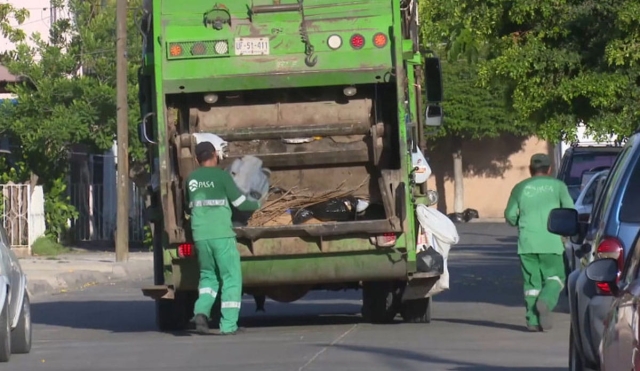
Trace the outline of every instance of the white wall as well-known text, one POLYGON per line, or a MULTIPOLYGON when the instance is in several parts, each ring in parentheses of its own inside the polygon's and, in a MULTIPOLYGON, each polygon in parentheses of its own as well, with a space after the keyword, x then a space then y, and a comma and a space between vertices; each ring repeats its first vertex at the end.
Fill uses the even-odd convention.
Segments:
MULTIPOLYGON (((5 0, 2 2, 11 4, 16 8, 24 8, 28 10, 30 14, 28 18, 20 26, 14 21, 10 22, 13 26, 23 30, 27 35, 27 44, 33 45, 29 37, 38 32, 44 40, 48 39, 49 30, 53 22, 61 18, 69 18, 69 11, 65 8, 52 9, 51 4, 51 0, 5 0)), ((7 38, 0 36, 0 51, 15 50, 14 46, 7 38)))

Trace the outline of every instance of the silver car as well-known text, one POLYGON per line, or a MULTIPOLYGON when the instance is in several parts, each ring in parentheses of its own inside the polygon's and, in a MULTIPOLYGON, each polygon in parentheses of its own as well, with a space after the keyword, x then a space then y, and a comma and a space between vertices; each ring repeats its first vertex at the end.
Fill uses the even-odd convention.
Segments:
POLYGON ((15 254, 11 249, 11 245, 4 228, 0 224, 0 362, 8 362, 12 354, 23 354, 31 352, 32 334, 30 302, 27 290, 27 281, 24 273, 15 254))

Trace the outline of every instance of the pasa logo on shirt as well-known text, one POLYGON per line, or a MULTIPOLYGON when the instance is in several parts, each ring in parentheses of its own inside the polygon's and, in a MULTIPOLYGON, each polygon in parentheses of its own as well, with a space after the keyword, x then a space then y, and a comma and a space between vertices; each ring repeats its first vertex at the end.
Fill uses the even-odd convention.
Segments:
POLYGON ((188 184, 189 190, 192 192, 200 188, 214 188, 214 182, 212 181, 197 181, 196 179, 192 179, 188 184))

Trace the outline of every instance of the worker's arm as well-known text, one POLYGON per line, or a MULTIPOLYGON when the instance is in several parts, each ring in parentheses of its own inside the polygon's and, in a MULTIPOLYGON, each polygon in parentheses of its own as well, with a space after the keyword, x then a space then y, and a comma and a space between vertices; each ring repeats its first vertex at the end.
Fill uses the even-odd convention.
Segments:
POLYGON ((509 198, 506 208, 504 212, 504 216, 508 224, 512 226, 518 226, 519 210, 517 191, 517 185, 512 191, 509 198))
POLYGON ((246 198, 238 188, 230 174, 226 172, 222 172, 223 176, 222 182, 224 185, 226 194, 229 201, 236 208, 241 211, 254 211, 259 210, 260 206, 259 202, 250 200, 246 198))
POLYGON ((568 190, 568 188, 565 183, 561 183, 560 188, 560 204, 562 208, 575 208, 575 205, 573 200, 568 190))

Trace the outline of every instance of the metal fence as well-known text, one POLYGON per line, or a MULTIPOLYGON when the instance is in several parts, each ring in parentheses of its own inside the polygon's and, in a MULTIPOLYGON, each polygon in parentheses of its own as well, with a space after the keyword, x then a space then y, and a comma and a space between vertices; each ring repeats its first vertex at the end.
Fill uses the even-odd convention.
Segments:
MULTIPOLYGON (((77 219, 71 221, 70 226, 73 239, 78 242, 98 241, 103 242, 114 242, 117 222, 117 198, 115 187, 101 184, 81 184, 75 183, 68 187, 71 204, 75 207, 79 214, 77 219)), ((130 195, 129 226, 129 234, 130 242, 137 243, 144 242, 145 232, 144 228, 146 223, 144 216, 145 205, 144 200, 144 190, 138 188, 131 182, 130 195)))
POLYGON ((0 185, 2 201, 0 206, 3 225, 12 246, 17 247, 29 247, 30 243, 29 238, 31 188, 29 184, 19 184, 9 183, 0 185))

